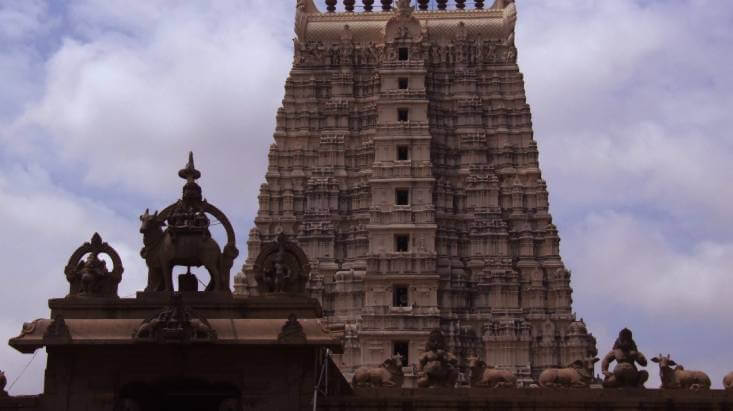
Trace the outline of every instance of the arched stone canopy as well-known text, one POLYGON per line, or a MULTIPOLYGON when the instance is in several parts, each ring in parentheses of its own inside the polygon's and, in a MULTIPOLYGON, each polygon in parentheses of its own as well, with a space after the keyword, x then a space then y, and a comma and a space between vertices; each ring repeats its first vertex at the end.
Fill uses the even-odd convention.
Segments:
POLYGON ((258 291, 260 295, 278 293, 301 294, 305 293, 305 286, 309 277, 310 267, 307 257, 303 250, 294 243, 287 240, 284 234, 280 234, 275 242, 270 243, 263 247, 254 264, 255 278, 258 284, 258 291))

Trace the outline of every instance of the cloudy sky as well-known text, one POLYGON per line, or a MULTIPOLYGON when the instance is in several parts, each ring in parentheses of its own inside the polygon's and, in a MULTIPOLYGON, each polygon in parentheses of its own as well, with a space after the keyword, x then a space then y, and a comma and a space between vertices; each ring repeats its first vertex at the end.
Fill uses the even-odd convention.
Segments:
MULTIPOLYGON (((229 214, 238 235, 239 248, 246 254, 244 243, 257 206, 257 189, 263 180, 267 152, 291 59, 294 0, 220 0, 214 1, 0 0, 0 222, 0 260, 4 262, 0 291, 0 338, 18 335, 22 322, 48 316, 47 298, 64 296, 69 289, 62 270, 71 252, 97 231, 121 253, 126 268, 119 294, 128 297, 145 286, 138 217, 145 208, 160 209, 179 196, 181 181, 176 174, 190 149, 195 152, 205 196, 229 214)), ((733 187, 733 146, 728 119, 733 115, 733 30, 733 2, 718 0, 520 0, 517 42, 541 156, 541 166, 550 190, 551 209, 563 239, 561 253, 573 274, 574 308, 598 338, 599 352, 606 353, 620 327, 631 327, 642 351, 650 357, 660 352, 669 353, 688 368, 706 369, 718 388, 723 374, 733 369, 731 313, 733 285, 733 187)), ((40 393, 45 356, 41 351, 10 393, 40 393)), ((0 365, 13 383, 31 358, 0 344, 0 365)), ((651 367, 650 387, 658 386, 657 368, 651 367)))

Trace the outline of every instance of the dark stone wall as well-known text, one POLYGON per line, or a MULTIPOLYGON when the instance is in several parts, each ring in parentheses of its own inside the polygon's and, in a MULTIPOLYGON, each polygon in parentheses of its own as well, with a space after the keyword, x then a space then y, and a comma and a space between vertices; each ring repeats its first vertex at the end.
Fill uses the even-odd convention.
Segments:
POLYGON ((472 388, 460 388, 456 389, 355 389, 355 395, 322 399, 318 403, 320 411, 419 411, 423 410, 438 411, 484 411, 488 410, 515 411, 587 411, 591 410, 606 411, 733 411, 733 392, 717 390, 701 391, 633 390, 573 389, 568 390, 542 389, 502 389, 496 390, 472 388))
POLYGON ((0 411, 8 411, 12 410, 17 411, 41 411, 41 405, 42 395, 32 396, 0 397, 0 411))
MULTIPOLYGON (((235 346, 138 344, 123 350, 118 347, 79 347, 49 348, 42 409, 57 411, 93 410, 98 411, 116 411, 123 397, 140 397, 149 403, 143 410, 192 409, 209 410, 209 406, 198 408, 191 405, 200 391, 199 397, 214 396, 217 401, 236 396, 245 410, 289 410, 312 409, 313 388, 322 362, 319 349, 307 347, 249 347, 235 346), (169 405, 181 403, 180 409, 169 405)), ((348 386, 331 362, 331 392, 342 394, 349 390, 348 386)))

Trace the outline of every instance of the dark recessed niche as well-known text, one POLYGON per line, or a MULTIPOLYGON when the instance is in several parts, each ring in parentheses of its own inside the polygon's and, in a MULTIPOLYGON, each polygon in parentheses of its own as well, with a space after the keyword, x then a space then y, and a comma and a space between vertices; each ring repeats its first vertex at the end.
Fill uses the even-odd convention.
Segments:
POLYGON ((410 239, 409 235, 403 234, 398 234, 400 235, 395 235, 395 251, 398 252, 408 252, 409 250, 409 245, 410 239))

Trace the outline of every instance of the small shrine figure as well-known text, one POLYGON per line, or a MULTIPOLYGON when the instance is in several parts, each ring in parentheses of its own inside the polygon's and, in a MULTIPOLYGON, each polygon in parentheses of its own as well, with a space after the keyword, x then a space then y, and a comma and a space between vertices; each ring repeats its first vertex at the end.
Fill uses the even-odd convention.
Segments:
POLYGON ((287 240, 284 234, 280 234, 275 242, 271 243, 262 250, 255 263, 255 277, 260 295, 285 293, 290 294, 301 294, 305 292, 305 286, 310 268, 304 252, 295 244, 287 240))
POLYGON ((643 366, 647 366, 647 361, 644 355, 639 351, 632 337, 632 333, 629 329, 625 328, 621 330, 612 350, 606 355, 602 362, 601 367, 602 372, 605 377, 603 384, 604 388, 643 388, 645 383, 649 376, 648 372, 644 370, 638 370, 636 364, 643 366), (609 364, 614 361, 617 363, 612 372, 609 372, 609 364))
POLYGON ((458 378, 458 361, 455 355, 447 351, 445 339, 442 333, 438 328, 431 332, 425 347, 425 352, 419 357, 419 367, 420 371, 417 382, 418 387, 424 388, 435 387, 454 387, 458 378))
POLYGON ((71 256, 64 270, 66 277, 70 284, 70 290, 67 297, 90 297, 117 298, 117 288, 124 270, 119 256, 113 248, 103 241, 100 235, 95 233, 90 241, 83 244, 71 256), (112 270, 108 269, 106 262, 98 256, 102 254, 107 255, 112 262, 112 270))

